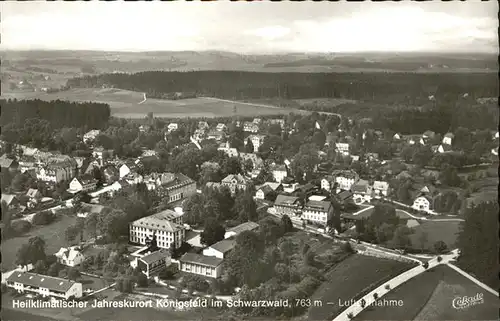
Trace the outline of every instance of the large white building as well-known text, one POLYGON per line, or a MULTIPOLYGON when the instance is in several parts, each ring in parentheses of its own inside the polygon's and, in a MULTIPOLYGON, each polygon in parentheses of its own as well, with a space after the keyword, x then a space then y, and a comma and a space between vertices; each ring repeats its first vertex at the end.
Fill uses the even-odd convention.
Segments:
POLYGON ((219 278, 222 274, 222 267, 223 259, 218 258, 214 256, 208 256, 192 253, 185 253, 179 260, 179 270, 183 272, 190 273, 212 278, 219 278))
POLYGON ((247 145, 248 140, 250 140, 253 146, 254 152, 258 152, 259 148, 264 142, 266 136, 264 135, 249 135, 246 140, 245 138, 244 144, 247 145))
POLYGON ((75 177, 77 172, 77 165, 75 160, 70 160, 54 163, 49 164, 36 169, 36 178, 41 181, 53 183, 59 183, 64 181, 68 181, 75 177))
POLYGON ((286 178, 288 174, 287 170, 286 165, 277 165, 272 168, 272 172, 274 180, 279 183, 280 183, 286 178))
POLYGON ((61 248, 55 255, 58 260, 58 262, 64 265, 72 267, 79 265, 85 260, 85 257, 77 246, 72 246, 74 247, 66 248, 61 248))
POLYGON ((328 221, 333 215, 333 207, 330 201, 321 201, 309 200, 305 205, 302 211, 302 219, 308 221, 319 224, 326 225, 328 221))
POLYGON ((94 191, 97 187, 97 180, 92 177, 88 178, 76 178, 76 177, 70 182, 68 192, 72 193, 85 192, 90 192, 94 191))
POLYGON ((133 222, 129 225, 130 230, 129 237, 130 242, 145 245, 155 236, 157 245, 160 248, 169 249, 173 243, 177 249, 185 239, 185 230, 183 226, 183 222, 182 215, 171 210, 166 210, 140 219, 133 222))
POLYGON ((336 182, 337 184, 337 191, 342 190, 350 190, 353 185, 360 179, 356 172, 348 170, 349 171, 338 170, 340 171, 335 171, 330 175, 327 176, 321 180, 321 188, 327 191, 331 191, 336 182))
POLYGON ((85 143, 89 143, 93 141, 100 133, 100 130, 92 130, 83 135, 83 142, 85 143))
POLYGON ((27 272, 21 272, 15 271, 6 279, 6 285, 9 287, 14 289, 20 293, 31 293, 45 297, 53 297, 62 299, 77 298, 81 298, 83 294, 83 288, 81 283, 75 282, 70 280, 27 272))

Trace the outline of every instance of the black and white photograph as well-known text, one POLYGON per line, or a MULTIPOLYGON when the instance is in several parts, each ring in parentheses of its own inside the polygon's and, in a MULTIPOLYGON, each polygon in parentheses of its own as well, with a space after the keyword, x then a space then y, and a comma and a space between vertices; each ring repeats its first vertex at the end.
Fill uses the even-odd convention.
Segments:
POLYGON ((386 2, 270 1, 219 1, 6 1, 0 3, 0 57, 1 273, 1 319, 8 321, 275 321, 444 321, 499 320, 499 248, 499 39, 499 1, 390 1, 386 2))

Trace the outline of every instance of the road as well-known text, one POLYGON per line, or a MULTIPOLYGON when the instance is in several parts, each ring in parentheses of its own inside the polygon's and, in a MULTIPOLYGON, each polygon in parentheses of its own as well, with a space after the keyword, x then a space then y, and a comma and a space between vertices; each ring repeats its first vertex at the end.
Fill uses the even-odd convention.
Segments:
MULTIPOLYGON (((378 298, 381 298, 395 288, 426 271, 426 269, 421 264, 393 278, 367 294, 355 303, 350 306, 336 317, 333 321, 348 321, 350 320, 360 313, 371 304, 376 301, 373 296, 376 292, 378 294, 378 298), (364 299, 366 303, 363 308, 360 301, 364 299), (385 289, 386 285, 390 285, 390 289, 385 289)), ((447 264, 453 261, 458 254, 458 250, 454 250, 451 254, 442 255, 442 261, 438 263, 438 257, 434 258, 428 261, 429 266, 428 270, 438 265, 447 264)))

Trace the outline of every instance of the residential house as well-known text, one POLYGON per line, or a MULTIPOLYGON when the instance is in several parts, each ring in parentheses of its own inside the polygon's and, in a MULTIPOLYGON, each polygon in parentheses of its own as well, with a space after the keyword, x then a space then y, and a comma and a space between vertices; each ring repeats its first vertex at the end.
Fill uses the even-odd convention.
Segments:
POLYGON ((215 257, 219 258, 220 259, 224 259, 235 246, 237 242, 233 239, 224 239, 206 248, 202 252, 204 256, 215 257))
POLYGON ((350 190, 352 185, 360 179, 357 173, 351 170, 335 170, 332 174, 327 176, 321 180, 321 188, 327 191, 331 191, 336 183, 337 187, 337 191, 344 190, 350 190))
POLYGON ((214 189, 218 189, 222 187, 221 183, 217 182, 207 182, 205 186, 208 188, 214 189))
POLYGON ((188 198, 196 193, 196 182, 182 173, 163 173, 156 178, 156 188, 160 194, 164 197, 168 196, 168 204, 181 201, 188 198))
POLYGON ((100 214, 106 207, 102 205, 96 204, 82 203, 77 213, 77 217, 86 218, 88 215, 93 214, 100 214))
POLYGON ((148 278, 158 274, 172 263, 170 254, 169 250, 165 249, 162 249, 149 253, 135 260, 134 265, 148 278))
POLYGON ((225 133, 222 131, 212 130, 207 133, 207 139, 213 139, 217 141, 220 141, 224 139, 225 137, 225 133))
POLYGON ((23 156, 33 157, 39 152, 38 148, 33 148, 26 146, 22 145, 20 146, 22 151, 23 156))
POLYGON ((140 125, 139 128, 139 132, 144 133, 149 132, 149 131, 151 127, 152 126, 146 125, 140 125))
POLYGON ((6 283, 7 287, 13 288, 20 293, 32 293, 36 295, 40 295, 43 297, 54 297, 60 299, 81 298, 83 295, 83 288, 82 283, 77 282, 61 278, 44 275, 28 272, 19 272, 15 271, 7 278, 6 283))
POLYGON ((60 264, 72 267, 74 267, 81 264, 85 259, 85 257, 81 251, 80 247, 76 246, 71 246, 73 247, 66 248, 62 247, 55 255, 57 259, 60 264))
POLYGON ((431 197, 426 193, 423 193, 416 197, 411 207, 417 210, 427 212, 431 212, 433 209, 433 201, 431 197))
POLYGON ((78 193, 79 192, 88 192, 86 193, 93 191, 97 188, 97 181, 95 178, 91 177, 87 177, 77 178, 76 177, 70 182, 68 192, 74 194, 78 193))
POLYGON ((170 123, 167 127, 169 133, 174 131, 178 130, 178 124, 176 123, 170 123))
POLYGON ((263 200, 271 194, 273 193, 273 189, 269 186, 267 185, 263 185, 257 189, 255 196, 256 199, 260 199, 263 200))
POLYGON ((269 122, 271 125, 276 124, 281 125, 279 126, 283 129, 285 125, 285 120, 283 119, 270 119, 269 122))
POLYGON ((259 131, 259 125, 256 124, 252 122, 244 122, 243 124, 243 128, 244 132, 258 133, 257 132, 259 131))
POLYGON ((387 196, 388 194, 389 186, 388 182, 382 181, 374 181, 373 186, 373 191, 376 197, 377 196, 387 196))
POLYGON ((206 138, 206 130, 204 129, 196 129, 192 137, 195 140, 199 142, 206 138))
POLYGON ((185 231, 183 224, 182 216, 171 210, 167 210, 148 216, 144 217, 129 224, 130 232, 130 242, 145 245, 155 239, 156 243, 159 248, 169 249, 173 243, 176 248, 180 247, 185 238, 185 231))
POLYGON ((248 142, 248 140, 250 140, 253 146, 254 152, 258 152, 259 148, 264 142, 266 136, 264 135, 249 135, 244 141, 244 145, 246 146, 248 142))
POLYGON ((207 130, 209 127, 208 123, 205 121, 199 121, 198 124, 198 129, 205 130, 207 130))
POLYGON ((452 133, 446 133, 443 138, 442 143, 443 144, 448 145, 452 145, 453 137, 454 139, 454 134, 452 133))
POLYGON ((431 149, 434 153, 448 153, 453 151, 451 146, 450 144, 446 144, 442 143, 444 144, 432 146, 431 149))
POLYGON ((224 178, 221 183, 223 186, 227 186, 230 190, 232 194, 235 194, 237 190, 246 190, 246 188, 249 182, 250 181, 240 174, 231 174, 224 178))
POLYGON ((351 155, 351 158, 352 162, 359 162, 360 156, 358 155, 351 155))
POLYGON ((370 202, 372 198, 372 188, 369 183, 368 181, 362 179, 358 181, 351 187, 351 191, 353 194, 353 198, 355 202, 355 203, 359 204, 365 202, 370 202))
POLYGON ((302 207, 299 198, 295 196, 288 196, 279 194, 277 197, 274 204, 274 210, 277 212, 275 213, 281 215, 296 216, 300 216, 302 213, 302 207))
POLYGON ((49 182, 54 183, 59 183, 64 181, 68 181, 75 177, 77 173, 77 164, 75 160, 68 160, 60 162, 53 163, 40 167, 36 169, 36 178, 41 181, 49 182))
POLYGON ((254 124, 260 125, 262 122, 263 121, 259 118, 254 118, 253 121, 254 124))
POLYGON ((120 174, 118 169, 113 165, 107 165, 103 170, 103 177, 104 181, 108 184, 111 184, 116 181, 120 178, 120 174))
POLYGON ((1 201, 2 203, 5 202, 9 210, 10 209, 14 209, 19 207, 20 205, 19 199, 18 199, 16 195, 3 193, 1 195, 1 201))
POLYGON ((333 215, 333 207, 330 201, 323 201, 309 200, 305 205, 303 209, 302 215, 302 219, 310 222, 319 224, 326 225, 328 221, 333 215))
POLYGON ((29 197, 29 199, 34 201, 38 201, 43 197, 41 193, 38 189, 32 189, 30 188, 26 194, 27 197, 29 197))
POLYGON ((237 226, 231 228, 226 231, 225 234, 224 238, 227 239, 232 238, 240 234, 245 231, 254 231, 258 229, 259 228, 259 224, 250 221, 241 224, 237 226))
POLYGON ((107 150, 101 147, 96 147, 98 148, 94 148, 92 152, 92 156, 96 159, 100 161, 101 164, 109 159, 113 157, 114 150, 107 150))
POLYGON ((83 135, 83 142, 85 143, 89 143, 93 142, 100 133, 100 130, 92 130, 83 135))
POLYGON ((222 264, 223 260, 214 256, 208 256, 192 253, 185 253, 179 260, 179 270, 183 272, 190 273, 212 278, 219 278, 222 274, 222 264))
POLYGON ((237 149, 236 148, 232 148, 231 149, 229 141, 225 143, 220 145, 220 146, 218 149, 218 151, 222 151, 227 155, 230 157, 238 157, 239 154, 237 149))
POLYGON ((276 165, 272 167, 272 171, 273 177, 276 182, 280 183, 284 180, 283 179, 287 177, 287 173, 288 174, 286 165, 282 164, 283 165, 276 165))
POLYGON ((393 140, 400 140, 401 139, 401 135, 397 133, 396 132, 393 136, 393 140))
POLYGON ((347 143, 342 143, 338 142, 340 143, 335 143, 336 148, 336 152, 341 154, 345 156, 348 156, 349 154, 349 144, 347 143))
POLYGON ((216 127, 216 131, 218 131, 223 132, 227 130, 227 126, 223 123, 218 123, 216 127))
POLYGON ((0 156, 0 166, 2 170, 8 170, 12 172, 17 170, 19 166, 19 164, 17 160, 6 157, 4 154, 1 158, 0 156))
MULTIPOLYGON (((36 166, 35 162, 33 161, 26 160, 22 159, 24 160, 19 160, 19 165, 18 170, 22 173, 29 172, 36 173, 36 166)), ((35 173, 35 178, 36 176, 36 174, 35 173)))
POLYGON ((145 182, 144 181, 144 177, 141 175, 135 172, 132 172, 125 176, 123 179, 127 184, 132 185, 134 185, 145 182))
POLYGON ((122 164, 119 168, 119 177, 120 179, 126 176, 134 171, 138 167, 133 163, 130 162, 122 164))

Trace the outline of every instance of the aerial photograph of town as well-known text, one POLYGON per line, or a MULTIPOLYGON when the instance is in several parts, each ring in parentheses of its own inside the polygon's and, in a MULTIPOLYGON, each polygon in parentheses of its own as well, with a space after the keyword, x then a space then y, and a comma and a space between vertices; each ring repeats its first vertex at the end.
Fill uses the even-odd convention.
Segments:
POLYGON ((1 199, 1 319, 11 321, 241 321, 357 321, 380 320, 443 321, 498 320, 500 308, 499 290, 498 177, 499 120, 498 1, 309 2, 221 1, 188 2, 76 2, 12 1, 0 3, 1 25, 0 167, 1 199))

